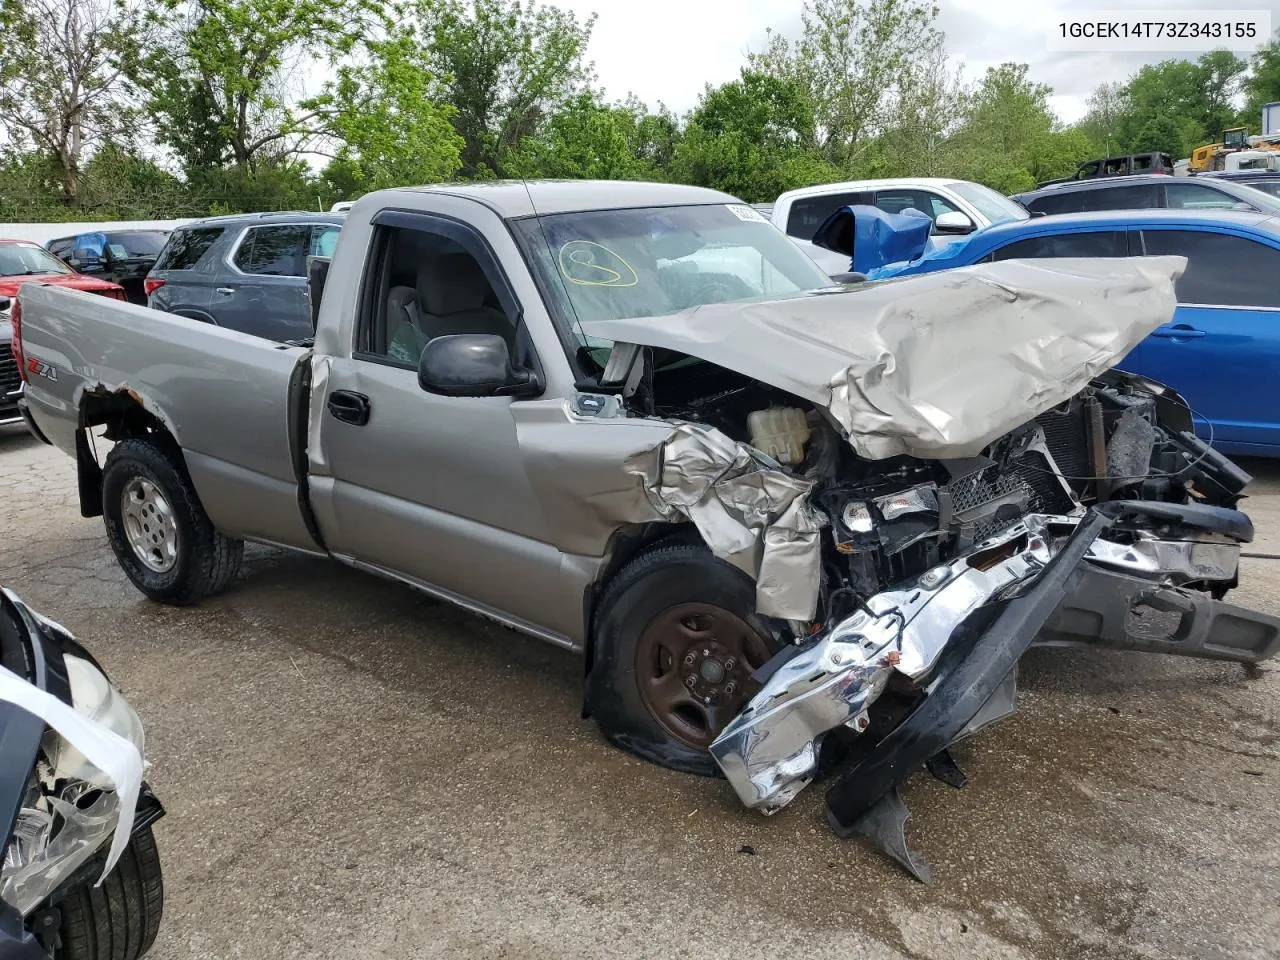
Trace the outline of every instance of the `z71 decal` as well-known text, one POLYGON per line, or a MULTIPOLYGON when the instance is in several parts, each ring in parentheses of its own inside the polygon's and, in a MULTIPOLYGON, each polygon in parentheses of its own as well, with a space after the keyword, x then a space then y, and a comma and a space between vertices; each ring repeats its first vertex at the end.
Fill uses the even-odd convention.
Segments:
POLYGON ((29 357, 27 361, 28 372, 43 377, 48 380, 53 382, 57 382, 57 371, 55 367, 35 357, 29 357))

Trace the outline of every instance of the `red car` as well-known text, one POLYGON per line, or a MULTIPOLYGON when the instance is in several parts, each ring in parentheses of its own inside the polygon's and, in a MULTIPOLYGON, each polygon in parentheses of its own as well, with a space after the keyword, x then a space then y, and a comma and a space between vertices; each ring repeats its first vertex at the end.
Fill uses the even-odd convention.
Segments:
POLYGON ((118 284, 77 273, 70 266, 38 245, 29 241, 0 239, 0 424, 20 420, 17 404, 21 381, 16 360, 11 354, 10 343, 12 333, 9 321, 10 303, 24 283, 35 282, 59 285, 99 294, 123 301, 128 300, 124 288, 118 284))

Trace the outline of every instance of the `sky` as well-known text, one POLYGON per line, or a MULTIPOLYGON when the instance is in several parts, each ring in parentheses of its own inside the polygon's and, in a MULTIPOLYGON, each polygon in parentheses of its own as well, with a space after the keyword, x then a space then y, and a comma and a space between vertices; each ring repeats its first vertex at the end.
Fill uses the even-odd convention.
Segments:
MULTIPOLYGON (((679 113, 694 107, 705 84, 720 84, 737 77, 748 51, 763 49, 769 28, 789 36, 799 35, 801 0, 551 0, 583 17, 598 13, 589 53, 599 80, 612 100, 634 93, 651 106, 660 101, 679 113)), ((1032 78, 1054 88, 1051 105, 1062 121, 1071 123, 1084 115, 1086 98, 1101 81, 1123 80, 1142 65, 1179 55, 1174 53, 1057 53, 1047 50, 1046 33, 1056 14, 1068 9, 1149 10, 1222 10, 1209 0, 939 0, 938 27, 945 33, 947 51, 969 82, 980 78, 987 68, 1009 60, 1029 63, 1032 78)), ((1280 0, 1226 0, 1222 8, 1271 10, 1273 27, 1280 30, 1280 0)))

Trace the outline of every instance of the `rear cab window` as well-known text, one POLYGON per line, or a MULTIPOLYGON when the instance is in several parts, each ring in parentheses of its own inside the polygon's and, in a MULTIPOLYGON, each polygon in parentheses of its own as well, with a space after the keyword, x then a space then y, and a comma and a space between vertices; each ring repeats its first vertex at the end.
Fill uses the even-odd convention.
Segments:
POLYGON ((225 227, 204 227, 200 228, 180 228, 172 234, 153 268, 154 271, 194 269, 225 231, 225 227))

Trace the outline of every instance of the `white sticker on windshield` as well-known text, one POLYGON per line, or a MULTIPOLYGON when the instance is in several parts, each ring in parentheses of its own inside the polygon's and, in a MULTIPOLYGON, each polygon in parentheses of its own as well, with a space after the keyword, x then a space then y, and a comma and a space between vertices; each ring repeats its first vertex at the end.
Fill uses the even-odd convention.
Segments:
POLYGON ((769 221, 753 208, 744 204, 731 204, 726 206, 729 211, 739 219, 743 221, 768 223, 769 221))

